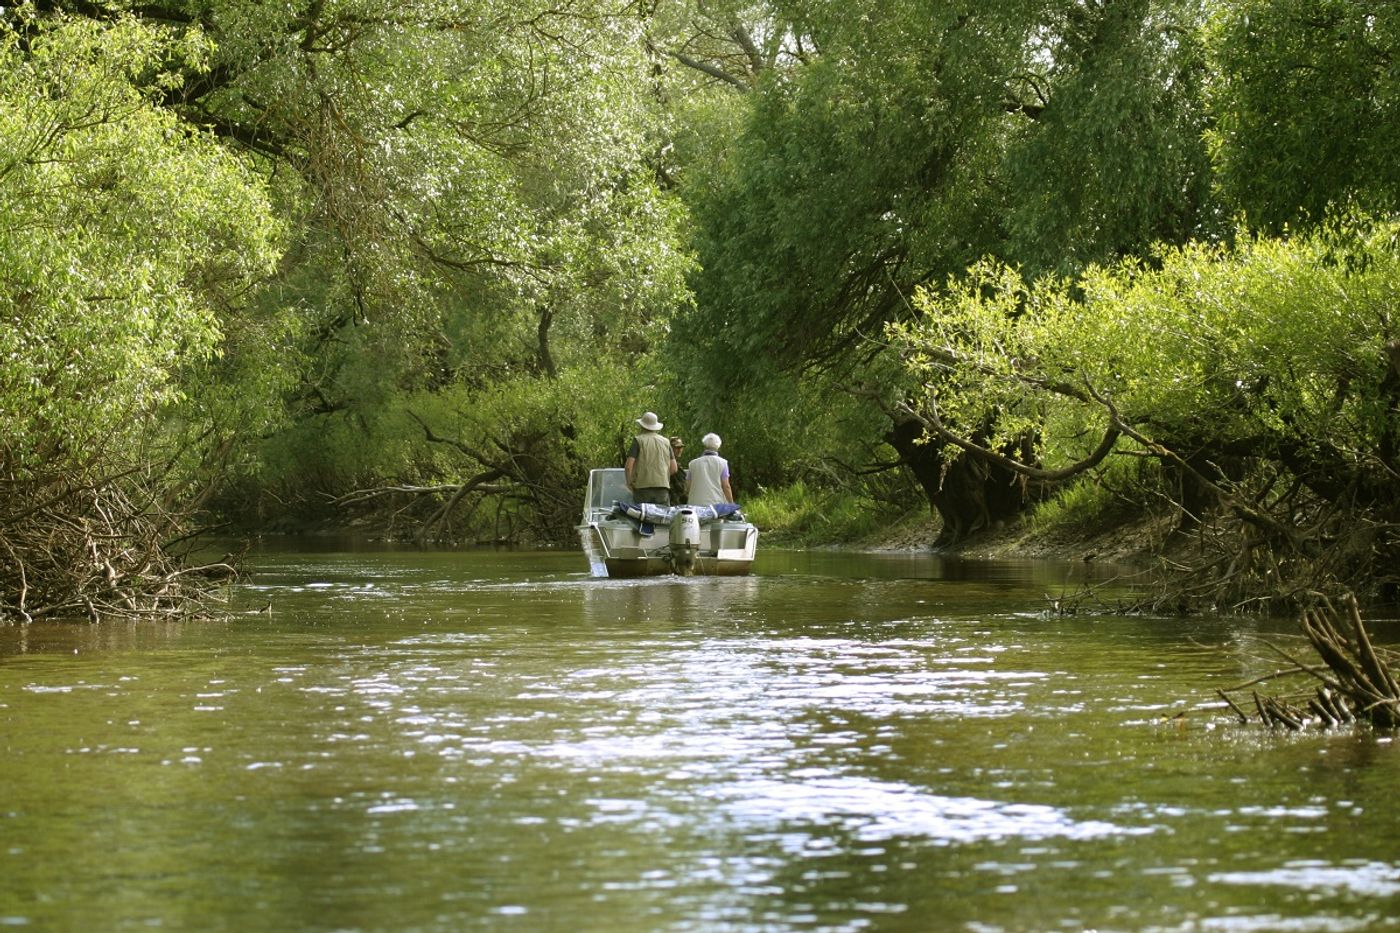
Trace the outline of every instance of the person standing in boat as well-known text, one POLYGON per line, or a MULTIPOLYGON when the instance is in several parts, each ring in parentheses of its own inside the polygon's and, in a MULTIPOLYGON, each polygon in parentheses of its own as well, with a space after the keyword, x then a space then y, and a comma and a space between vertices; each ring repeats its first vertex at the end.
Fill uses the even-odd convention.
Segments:
POLYGON ((716 434, 708 433, 702 440, 705 452, 688 463, 686 485, 686 502, 693 505, 716 505, 734 502, 731 484, 729 463, 718 454, 723 440, 716 434))
POLYGON ((625 475, 627 486, 632 492, 636 504, 649 504, 670 507, 670 480, 679 468, 669 440, 660 433, 663 426, 654 412, 647 411, 637 422, 643 432, 635 437, 625 460, 625 475))
MULTIPOLYGON (((670 478, 670 488, 672 504, 678 505, 686 502, 686 489, 687 473, 685 469, 678 469, 676 473, 670 478)), ((671 436, 670 441, 673 456, 679 466, 683 462, 684 446, 683 438, 676 436, 671 436)))

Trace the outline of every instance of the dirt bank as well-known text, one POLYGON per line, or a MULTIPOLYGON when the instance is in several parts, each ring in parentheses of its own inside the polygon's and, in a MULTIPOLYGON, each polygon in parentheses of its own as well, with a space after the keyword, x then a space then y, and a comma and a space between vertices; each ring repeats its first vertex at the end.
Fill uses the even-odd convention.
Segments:
MULTIPOLYGON (((1165 553, 1172 524, 1171 516, 1145 518, 1127 523, 1092 527, 1076 526, 1038 528, 1027 522, 1017 522, 981 532, 950 548, 938 548, 941 553, 979 559, 1008 559, 1031 558, 1074 560, 1099 560, 1129 563, 1149 562, 1165 553)), ((890 533, 860 545, 873 550, 931 550, 938 534, 938 523, 932 519, 908 520, 891 529, 890 533)))

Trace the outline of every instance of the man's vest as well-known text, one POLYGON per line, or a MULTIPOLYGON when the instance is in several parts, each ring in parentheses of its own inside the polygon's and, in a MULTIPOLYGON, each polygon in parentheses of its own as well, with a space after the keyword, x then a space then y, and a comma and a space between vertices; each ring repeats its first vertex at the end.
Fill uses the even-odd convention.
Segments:
POLYGON ((633 484, 635 488, 669 488, 670 482, 669 464, 672 458, 672 449, 668 439, 657 432, 646 432, 636 437, 638 448, 633 475, 633 484))

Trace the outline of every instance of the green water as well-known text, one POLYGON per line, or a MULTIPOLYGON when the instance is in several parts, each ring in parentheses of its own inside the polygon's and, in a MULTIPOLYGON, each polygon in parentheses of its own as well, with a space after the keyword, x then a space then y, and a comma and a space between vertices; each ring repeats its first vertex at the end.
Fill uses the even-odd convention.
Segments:
POLYGON ((1365 730, 1287 736, 1238 727, 1211 711, 1215 691, 1276 666, 1259 638, 1286 638, 1287 623, 1046 615, 1047 597, 1085 582, 1085 565, 944 563, 930 557, 764 552, 751 578, 613 581, 589 578, 581 554, 267 549, 253 554, 255 574, 231 593, 233 615, 216 623, 0 627, 0 925, 43 930, 604 930, 608 931, 1117 930, 1332 931, 1400 929, 1400 747, 1365 730))

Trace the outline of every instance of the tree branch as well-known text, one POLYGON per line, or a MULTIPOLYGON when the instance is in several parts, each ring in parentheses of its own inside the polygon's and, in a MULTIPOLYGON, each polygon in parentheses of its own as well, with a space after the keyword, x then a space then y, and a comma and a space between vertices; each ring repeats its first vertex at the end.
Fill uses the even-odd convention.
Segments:
POLYGON ((715 78, 745 92, 749 92, 753 89, 741 79, 727 72, 715 65, 695 59, 683 53, 675 51, 671 51, 667 53, 686 66, 715 78))
POLYGON ((1184 458, 1171 449, 1139 432, 1124 420, 1110 398, 1099 393, 1090 386, 1088 390, 1091 397, 1109 412, 1112 426, 1125 435, 1141 444, 1154 455, 1172 463, 1185 473, 1190 475, 1226 503, 1244 521, 1275 536, 1286 543, 1296 552, 1300 553, 1304 550, 1297 530, 1282 523, 1245 502, 1203 474, 1184 458))
POLYGON ((1111 422, 1098 446, 1089 456, 1067 467, 1056 470, 1048 470, 1023 463, 977 444, 947 429, 939 416, 936 401, 930 398, 927 416, 902 401, 896 404, 895 410, 915 419, 932 435, 986 461, 994 463, 1028 478, 1050 482, 1063 481, 1095 467, 1109 455, 1123 432, 1115 420, 1111 422))
POLYGON ((731 38, 741 47, 750 62, 750 72, 755 75, 764 70, 766 66, 762 53, 758 49, 746 27, 736 22, 732 27, 730 33, 731 38))

